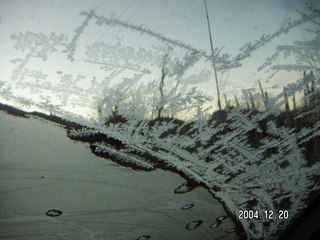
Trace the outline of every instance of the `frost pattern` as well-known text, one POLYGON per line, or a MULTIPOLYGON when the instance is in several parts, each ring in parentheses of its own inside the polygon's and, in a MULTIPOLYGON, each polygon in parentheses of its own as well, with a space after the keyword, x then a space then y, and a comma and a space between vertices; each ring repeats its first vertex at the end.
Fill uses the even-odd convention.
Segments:
POLYGON ((27 55, 22 59, 17 59, 10 61, 13 63, 19 63, 18 67, 13 73, 11 79, 14 81, 18 79, 18 78, 23 79, 25 68, 32 57, 33 58, 40 58, 44 61, 46 61, 50 53, 57 51, 57 47, 62 44, 66 41, 66 36, 62 34, 58 35, 54 33, 48 34, 28 32, 24 33, 13 34, 11 38, 16 42, 15 47, 18 50, 27 55))
POLYGON ((80 36, 83 32, 86 27, 89 23, 93 16, 93 11, 91 11, 86 14, 86 17, 82 24, 77 28, 74 31, 75 33, 70 43, 65 45, 67 46, 66 47, 65 52, 67 53, 67 57, 70 61, 74 61, 74 56, 77 46, 77 41, 78 41, 80 36))
POLYGON ((296 84, 287 86, 287 93, 268 99, 266 111, 245 110, 237 107, 226 109, 226 120, 220 124, 214 121, 201 120, 185 122, 167 119, 149 121, 123 116, 125 121, 112 123, 99 127, 95 130, 86 129, 72 132, 73 136, 88 136, 93 135, 98 131, 109 137, 98 144, 94 144, 96 152, 104 152, 109 154, 110 158, 120 162, 125 162, 148 170, 163 166, 178 172, 190 179, 206 186, 214 196, 218 197, 233 215, 237 216, 239 209, 252 209, 260 212, 264 209, 287 209, 290 213, 289 219, 282 220, 276 219, 271 222, 267 219, 247 221, 241 221, 242 226, 250 239, 273 239, 281 229, 285 229, 306 206, 306 201, 311 193, 320 190, 319 182, 315 182, 320 173, 320 163, 311 159, 306 150, 311 147, 319 147, 320 126, 319 113, 319 95, 316 99, 311 92, 305 97, 308 102, 308 109, 302 109, 290 117, 290 112, 279 112, 279 107, 287 102, 287 97, 304 89, 306 85, 314 81, 308 75, 296 84), (298 120, 308 115, 315 120, 303 124, 303 120, 298 120), (112 138, 118 141, 118 149, 108 144, 112 138))
MULTIPOLYGON (((90 142, 92 151, 98 155, 106 157, 133 168, 148 171, 160 168, 176 171, 186 178, 203 185, 222 202, 231 214, 237 216, 239 209, 250 209, 262 211, 266 209, 286 209, 290 212, 289 219, 283 220, 240 221, 249 239, 274 239, 278 231, 285 229, 306 206, 306 202, 311 194, 320 190, 319 177, 320 173, 319 154, 313 149, 319 149, 320 127, 319 91, 315 89, 319 84, 317 58, 307 66, 307 48, 318 49, 319 36, 312 41, 303 43, 297 42, 292 46, 279 46, 277 51, 259 70, 266 68, 282 53, 286 56, 293 54, 299 55, 301 65, 296 66, 280 65, 273 66, 273 70, 314 69, 315 73, 305 73, 300 81, 286 85, 282 94, 272 97, 263 92, 255 94, 254 89, 244 89, 243 94, 247 110, 238 107, 231 107, 226 99, 226 111, 216 113, 220 116, 205 116, 206 106, 211 97, 195 88, 188 88, 186 83, 191 82, 190 78, 202 77, 204 80, 209 78, 210 71, 202 71, 199 76, 185 76, 186 72, 201 61, 211 61, 211 56, 181 41, 174 40, 141 25, 137 25, 110 17, 99 16, 92 11, 81 13, 85 18, 81 25, 76 29, 71 41, 64 35, 26 32, 12 35, 17 50, 24 53, 24 58, 11 60, 17 66, 10 79, 21 87, 31 87, 33 91, 40 94, 41 101, 36 102, 30 98, 12 95, 12 85, 0 81, 0 91, 3 97, 12 99, 25 107, 36 106, 52 113, 56 112, 77 122, 82 121, 62 108, 68 104, 72 106, 87 106, 98 101, 98 111, 100 123, 84 122, 87 127, 80 130, 72 130, 67 133, 69 137, 90 142), (48 80, 48 74, 38 69, 29 68, 28 63, 35 58, 46 61, 53 52, 60 51, 67 55, 67 60, 75 60, 77 44, 91 20, 95 20, 96 25, 118 26, 143 34, 161 41, 167 45, 153 47, 149 50, 124 46, 120 41, 113 45, 102 42, 95 42, 88 45, 85 53, 86 63, 99 66, 107 75, 103 80, 83 75, 73 75, 57 71, 59 83, 54 84, 48 80), (295 99, 296 95, 303 95, 304 107, 300 109, 294 107, 293 111, 289 111, 288 99, 295 99), (185 111, 195 110, 196 114, 193 121, 183 121, 172 118, 185 111), (141 79, 149 75, 156 67, 162 77, 141 84, 141 79), (120 76, 126 69, 135 73, 114 85, 112 81, 120 76), (265 110, 260 112, 256 111, 253 99, 261 99, 265 110), (54 93, 59 100, 59 104, 52 104, 46 92, 54 93), (184 49, 182 57, 175 57, 174 48, 184 49), (91 82, 87 88, 80 86, 79 82, 91 82), (279 111, 283 105, 286 111, 279 111), (102 100, 96 96, 101 93, 102 100)), ((255 42, 246 44, 237 56, 232 56, 219 49, 214 50, 218 70, 226 70, 237 67, 256 50, 279 36, 319 15, 319 13, 311 13, 306 17, 283 24, 277 32, 263 36, 255 42)), ((193 190, 186 182, 176 189, 176 194, 193 190)), ((223 220, 217 219, 212 228, 223 220)))

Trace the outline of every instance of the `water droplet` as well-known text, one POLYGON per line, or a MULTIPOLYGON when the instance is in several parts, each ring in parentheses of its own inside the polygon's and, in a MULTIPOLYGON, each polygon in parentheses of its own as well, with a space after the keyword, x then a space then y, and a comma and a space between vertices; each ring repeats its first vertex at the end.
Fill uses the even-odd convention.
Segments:
POLYGON ((193 205, 195 204, 188 204, 184 206, 180 209, 183 210, 187 210, 195 206, 193 205))
POLYGON ((203 222, 202 220, 195 220, 193 221, 188 223, 185 227, 187 230, 193 230, 200 226, 203 222))
POLYGON ((46 210, 46 215, 51 217, 55 217, 60 216, 62 215, 62 211, 60 210, 55 209, 51 209, 47 211, 46 210))
POLYGON ((228 229, 224 232, 226 233, 230 233, 235 232, 235 229, 228 229))
POLYGON ((190 191, 194 189, 194 188, 188 185, 188 182, 186 182, 184 183, 175 189, 174 192, 175 193, 177 194, 190 192, 190 191))
POLYGON ((208 227, 212 229, 213 229, 217 227, 222 223, 220 222, 218 222, 216 223, 212 224, 208 227))
POLYGON ((229 216, 221 216, 216 219, 217 222, 221 222, 227 218, 229 216))
POLYGON ((147 235, 143 235, 139 237, 135 240, 147 240, 151 238, 151 236, 147 235))

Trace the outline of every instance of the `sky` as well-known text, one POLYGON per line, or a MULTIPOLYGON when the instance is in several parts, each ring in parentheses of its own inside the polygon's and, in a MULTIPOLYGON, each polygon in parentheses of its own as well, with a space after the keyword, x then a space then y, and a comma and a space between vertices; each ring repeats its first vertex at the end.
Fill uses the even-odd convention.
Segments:
MULTIPOLYGON (((20 87, 13 83, 12 75, 17 66, 12 60, 25 57, 26 52, 22 52, 14 48, 14 42, 11 37, 13 33, 30 32, 49 34, 53 32, 66 35, 70 41, 74 35, 74 30, 82 24, 85 17, 80 15, 79 12, 94 10, 97 16, 113 17, 134 24, 139 25, 161 34, 170 39, 178 40, 190 45, 194 48, 205 51, 210 55, 210 46, 204 5, 204 1, 186 0, 155 0, 151 1, 143 0, 104 1, 96 0, 91 1, 75 0, 71 1, 33 0, 28 1, 14 0, 0 0, 0 48, 1 52, 0 63, 0 80, 12 85, 14 93, 29 97, 33 94, 28 87, 20 87)), ((291 0, 231 0, 207 0, 209 16, 214 47, 223 48, 223 51, 232 55, 239 53, 239 49, 249 42, 257 40, 264 34, 272 34, 286 21, 301 18, 296 9, 303 10, 306 4, 320 5, 315 1, 291 0)), ((101 78, 110 72, 104 72, 96 66, 86 62, 86 46, 94 43, 103 42, 110 45, 115 45, 117 41, 121 41, 122 46, 131 46, 135 49, 144 48, 153 50, 153 46, 164 46, 164 43, 146 34, 142 35, 120 26, 107 26, 90 23, 79 39, 75 55, 75 61, 71 62, 63 54, 52 53, 45 62, 34 58, 28 62, 26 68, 40 70, 49 76, 45 79, 53 84, 57 82, 61 74, 86 75, 88 81, 94 77, 101 78)), ((242 67, 222 73, 218 71, 218 79, 222 92, 227 95, 240 95, 241 89, 257 87, 257 80, 261 81, 266 89, 272 89, 284 83, 286 79, 298 79, 301 73, 288 72, 280 74, 270 81, 266 79, 271 73, 257 72, 257 68, 274 52, 276 46, 283 44, 289 44, 299 40, 305 40, 310 37, 303 26, 299 26, 288 33, 277 38, 270 43, 254 52, 251 57, 242 62, 242 67)), ((212 73, 198 88, 206 91, 216 99, 216 91, 212 73)), ((197 75, 204 70, 213 71, 212 66, 200 63, 188 73, 197 75)), ((159 78, 159 69, 155 69, 149 77, 153 79, 159 78)), ((130 77, 130 72, 119 76, 118 82, 124 77, 130 77)), ((176 55, 181 57, 184 53, 177 50, 176 55)), ((190 77, 189 82, 194 81, 190 77)), ((40 100, 35 97, 36 101, 40 100)), ((83 80, 82 84, 86 84, 83 80)))

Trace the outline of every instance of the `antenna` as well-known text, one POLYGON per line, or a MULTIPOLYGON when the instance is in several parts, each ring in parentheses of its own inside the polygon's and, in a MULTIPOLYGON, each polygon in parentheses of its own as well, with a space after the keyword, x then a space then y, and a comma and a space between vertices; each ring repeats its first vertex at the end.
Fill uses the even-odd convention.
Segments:
POLYGON ((206 13, 208 27, 210 43, 212 55, 213 64, 215 79, 217 91, 218 97, 218 105, 220 112, 221 110, 221 105, 220 96, 220 92, 218 82, 216 67, 214 54, 213 49, 213 43, 211 33, 209 18, 208 13, 207 4, 206 0, 204 0, 206 13))

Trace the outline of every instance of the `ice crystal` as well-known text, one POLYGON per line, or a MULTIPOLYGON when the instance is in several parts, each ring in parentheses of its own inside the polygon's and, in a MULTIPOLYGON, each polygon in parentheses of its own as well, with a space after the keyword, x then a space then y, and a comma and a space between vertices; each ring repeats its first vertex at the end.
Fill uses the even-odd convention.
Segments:
MULTIPOLYGON (((180 122, 173 119, 148 121, 134 118, 127 118, 122 122, 111 123, 105 127, 101 126, 99 130, 111 139, 115 139, 121 143, 120 150, 108 144, 109 140, 105 139, 104 143, 95 145, 95 151, 107 153, 114 160, 146 169, 152 169, 161 162, 166 167, 186 175, 189 179, 205 185, 217 197, 221 200, 232 214, 237 216, 239 209, 252 209, 260 211, 267 209, 277 210, 282 207, 289 210, 290 214, 288 219, 271 221, 264 219, 257 221, 240 221, 249 238, 256 239, 273 239, 279 230, 284 229, 293 221, 306 206, 306 201, 311 193, 320 190, 319 185, 315 185, 314 177, 320 175, 320 166, 319 162, 310 163, 305 149, 308 143, 317 144, 314 140, 319 138, 320 132, 320 120, 315 118, 313 125, 302 127, 298 125, 289 127, 292 118, 286 120, 287 122, 279 122, 283 115, 279 109, 279 105, 284 104, 284 94, 280 95, 269 100, 268 109, 262 112, 244 110, 239 108, 230 108, 227 112, 226 122, 218 124, 204 120, 198 120, 194 122, 180 122)), ((287 87, 297 91, 306 85, 298 83, 287 87)), ((71 134, 82 136, 83 132, 75 131, 71 134)), ((179 187, 179 192, 186 188, 187 184, 179 187)), ((314 111, 319 108, 315 106, 310 111, 314 111)), ((87 129, 85 134, 90 134, 91 130, 87 129)), ((299 114, 295 116, 299 119, 299 114)), ((223 220, 218 218, 218 222, 223 220)))

